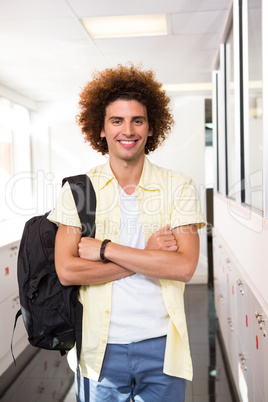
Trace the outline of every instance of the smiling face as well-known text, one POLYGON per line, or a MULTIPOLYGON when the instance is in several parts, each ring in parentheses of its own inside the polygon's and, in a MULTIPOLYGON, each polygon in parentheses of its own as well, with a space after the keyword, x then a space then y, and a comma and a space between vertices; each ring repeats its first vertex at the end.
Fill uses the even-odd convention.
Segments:
POLYGON ((104 121, 104 127, 101 133, 101 137, 106 139, 108 147, 110 160, 118 159, 126 161, 136 161, 144 158, 144 151, 147 138, 152 135, 152 131, 149 129, 149 125, 146 107, 141 103, 135 100, 116 100, 108 105, 106 108, 106 113, 104 121))

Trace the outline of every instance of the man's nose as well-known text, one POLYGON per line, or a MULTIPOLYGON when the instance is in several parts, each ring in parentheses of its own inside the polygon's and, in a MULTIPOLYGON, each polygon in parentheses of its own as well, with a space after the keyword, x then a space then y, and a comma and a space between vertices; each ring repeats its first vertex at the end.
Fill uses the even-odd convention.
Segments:
POLYGON ((132 126, 131 122, 125 122, 123 127, 124 131, 124 134, 130 136, 134 134, 133 130, 133 126, 132 126))

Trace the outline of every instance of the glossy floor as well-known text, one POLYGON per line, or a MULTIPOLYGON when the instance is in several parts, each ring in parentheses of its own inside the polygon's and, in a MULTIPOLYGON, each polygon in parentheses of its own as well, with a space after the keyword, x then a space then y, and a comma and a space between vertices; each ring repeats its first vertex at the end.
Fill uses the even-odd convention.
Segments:
POLYGON ((205 285, 187 285, 185 293, 185 306, 190 345, 194 372, 193 381, 187 383, 186 397, 185 402, 236 402, 237 400, 234 394, 231 381, 228 375, 228 370, 225 364, 225 356, 223 355, 222 344, 220 340, 220 335, 218 331, 217 322, 214 306, 214 296, 213 289, 209 288, 205 285))

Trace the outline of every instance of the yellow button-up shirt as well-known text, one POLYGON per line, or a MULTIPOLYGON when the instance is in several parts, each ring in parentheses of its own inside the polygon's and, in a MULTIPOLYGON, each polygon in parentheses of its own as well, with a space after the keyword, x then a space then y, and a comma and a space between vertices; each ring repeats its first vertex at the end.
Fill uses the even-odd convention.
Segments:
MULTIPOLYGON (((205 225, 205 221, 195 187, 191 179, 182 174, 161 168, 153 164, 145 157, 143 169, 140 181, 135 191, 138 201, 140 217, 146 241, 155 231, 159 230, 169 222, 171 229, 183 225, 194 224, 200 229, 205 225)), ((80 363, 82 375, 98 381, 107 343, 110 319, 113 281, 104 284, 84 286, 80 287, 79 297, 83 305, 83 324, 82 347, 80 363)), ((164 373, 190 380, 192 379, 192 368, 184 308, 184 283, 177 281, 159 279, 164 303, 170 318, 169 322, 164 363, 164 373)), ((120 195, 118 183, 110 167, 109 162, 105 164, 94 168, 87 173, 91 180, 96 193, 97 202, 96 213, 96 238, 102 241, 107 238, 114 242, 119 243, 120 225, 120 195)), ((81 227, 72 194, 68 182, 62 189, 55 207, 48 217, 51 221, 67 225, 81 227)), ((68 354, 68 360, 71 368, 75 371, 76 367, 76 352, 74 347, 68 354)))

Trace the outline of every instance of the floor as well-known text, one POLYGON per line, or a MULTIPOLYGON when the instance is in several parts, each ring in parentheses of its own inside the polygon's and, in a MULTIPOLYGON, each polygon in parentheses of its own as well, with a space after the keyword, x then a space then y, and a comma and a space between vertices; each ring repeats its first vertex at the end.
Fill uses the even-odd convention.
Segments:
MULTIPOLYGON (((232 389, 232 384, 228 376, 228 368, 226 371, 226 364, 220 340, 220 336, 217 330, 217 322, 215 314, 213 290, 206 285, 187 285, 185 293, 185 304, 190 344, 193 362, 194 374, 193 382, 187 382, 186 397, 185 402, 237 402, 232 389)), ((15 381, 12 381, 12 386, 8 388, 0 399, 0 402, 75 402, 75 390, 73 384, 73 374, 67 365, 66 358, 61 356, 55 352, 40 350, 29 363, 16 377, 15 381)))
POLYGON ((231 380, 228 375, 228 370, 226 363, 220 335, 218 331, 217 321, 214 306, 214 296, 213 289, 203 285, 187 285, 185 293, 185 307, 191 352, 193 363, 193 369, 194 373, 192 382, 188 382, 186 392, 186 397, 185 402, 237 402, 232 385, 231 380))

